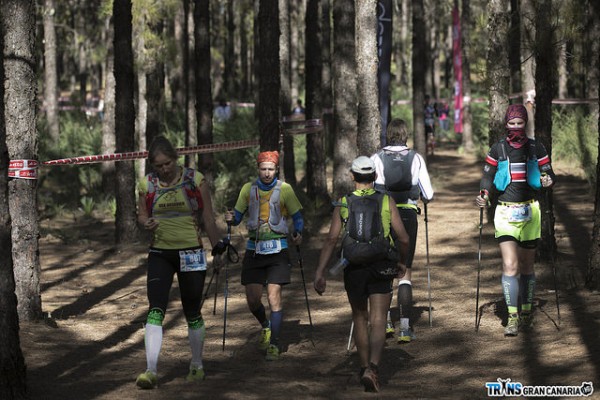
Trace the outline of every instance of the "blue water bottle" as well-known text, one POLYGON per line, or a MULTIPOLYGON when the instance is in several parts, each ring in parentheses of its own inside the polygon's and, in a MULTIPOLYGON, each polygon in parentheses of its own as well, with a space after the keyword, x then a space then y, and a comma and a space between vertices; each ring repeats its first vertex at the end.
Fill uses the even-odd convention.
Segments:
POLYGON ((349 265, 349 261, 347 260, 342 256, 329 270, 330 275, 334 276, 338 274, 339 274, 340 271, 344 270, 345 267, 349 265))

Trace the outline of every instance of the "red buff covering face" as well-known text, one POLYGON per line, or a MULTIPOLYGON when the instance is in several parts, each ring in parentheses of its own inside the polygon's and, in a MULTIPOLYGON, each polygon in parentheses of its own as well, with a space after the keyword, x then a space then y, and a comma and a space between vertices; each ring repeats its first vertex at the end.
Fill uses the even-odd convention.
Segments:
POLYGON ((505 115, 505 119, 507 132, 507 137, 506 139, 510 146, 517 149, 522 147, 527 142, 527 138, 525 130, 525 126, 528 120, 528 115, 525 106, 520 104, 513 104, 508 107, 505 115))

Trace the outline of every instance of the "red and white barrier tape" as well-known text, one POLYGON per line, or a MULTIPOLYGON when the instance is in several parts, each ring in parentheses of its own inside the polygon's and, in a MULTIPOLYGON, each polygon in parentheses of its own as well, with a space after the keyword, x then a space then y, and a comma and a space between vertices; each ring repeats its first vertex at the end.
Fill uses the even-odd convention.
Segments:
POLYGON ((37 179, 37 169, 39 164, 37 160, 24 159, 22 160, 9 160, 8 178, 34 179, 37 179))
MULTIPOLYGON (((10 160, 9 165, 8 177, 12 178, 33 179, 37 179, 37 166, 56 165, 83 164, 99 163, 109 161, 122 161, 148 158, 148 151, 138 151, 136 152, 130 152, 96 155, 81 156, 47 161, 40 163, 35 160, 10 160)), ((233 150, 257 146, 259 145, 259 139, 252 139, 248 140, 243 140, 178 148, 177 151, 179 155, 196 154, 203 154, 229 150, 233 150)), ((285 125, 290 126, 283 129, 286 133, 291 134, 311 133, 320 131, 323 127, 321 120, 317 119, 307 120, 284 121, 285 125)))

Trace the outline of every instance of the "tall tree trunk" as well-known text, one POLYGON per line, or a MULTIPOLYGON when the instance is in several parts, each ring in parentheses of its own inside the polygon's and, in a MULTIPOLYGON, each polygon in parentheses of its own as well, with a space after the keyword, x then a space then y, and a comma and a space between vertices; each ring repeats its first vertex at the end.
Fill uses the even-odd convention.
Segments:
POLYGON ((234 7, 234 0, 227 0, 227 13, 226 26, 227 30, 226 43, 224 62, 224 86, 227 98, 230 98, 236 94, 236 86, 237 78, 235 72, 235 48, 234 44, 235 34, 234 7))
MULTIPOLYGON (((5 39, 4 52, 5 82, 11 83, 5 87, 4 108, 6 135, 9 159, 37 159, 38 140, 36 128, 36 107, 35 36, 35 1, 4 1, 3 10, 5 39)), ((36 190, 38 181, 34 179, 14 179, 8 183, 10 212, 12 223, 12 254, 19 316, 21 320, 34 320, 41 317, 42 312, 40 286, 39 233, 36 190)))
POLYGON ((334 140, 333 133, 333 118, 332 111, 333 93, 331 71, 331 16, 331 0, 321 0, 321 13, 322 27, 321 31, 322 35, 321 48, 322 72, 322 87, 321 91, 322 105, 322 117, 324 128, 322 133, 327 157, 331 156, 333 153, 334 140))
MULTIPOLYGON (((290 0, 279 0, 279 19, 281 34, 279 40, 280 50, 280 67, 281 83, 280 106, 281 112, 283 117, 290 117, 292 108, 290 65, 291 60, 290 47, 290 0)), ((284 134, 283 139, 283 173, 280 177, 284 179, 294 187, 296 184, 294 147, 294 137, 288 134, 284 134)))
MULTIPOLYGON (((213 142, 213 130, 212 119, 213 107, 211 81, 210 22, 210 13, 209 0, 195 0, 194 21, 195 58, 196 61, 194 71, 196 85, 195 89, 196 105, 197 135, 198 144, 209 144, 213 142)), ((209 154, 199 155, 199 168, 205 175, 208 181, 212 183, 213 177, 213 154, 209 154)))
POLYGON ((522 74, 521 79, 521 90, 525 92, 535 88, 536 61, 535 50, 535 40, 536 34, 535 15, 534 0, 521 0, 521 8, 519 12, 521 16, 521 38, 520 45, 521 57, 521 70, 522 74))
POLYGON ((375 152, 380 145, 381 119, 379 108, 377 77, 378 62, 377 51, 377 23, 376 0, 355 0, 356 14, 356 48, 358 91, 358 131, 357 144, 360 154, 369 156, 375 152))
MULTIPOLYGON (((306 107, 305 114, 307 119, 313 119, 322 118, 323 112, 322 71, 323 67, 322 56, 322 36, 319 0, 308 0, 306 12, 305 69, 306 107)), ((328 199, 326 179, 326 165, 323 132, 316 134, 309 134, 306 138, 307 159, 306 166, 306 187, 309 198, 316 200, 317 208, 328 199)))
POLYGON ((244 0, 242 3, 242 10, 240 14, 240 42, 241 86, 241 96, 240 100, 246 101, 250 98, 251 70, 249 66, 251 63, 251 52, 248 39, 251 31, 248 26, 248 22, 253 20, 252 15, 253 8, 251 4, 248 0, 244 0))
POLYGON ((413 114, 414 136, 414 146, 416 151, 424 157, 427 155, 424 119, 424 112, 423 107, 425 99, 425 89, 426 91, 425 77, 426 69, 415 67, 421 65, 425 66, 427 62, 426 53, 425 27, 423 1, 419 0, 412 0, 412 23, 413 27, 412 38, 412 59, 413 71, 412 75, 413 97, 413 114))
MULTIPOLYGON (((471 52, 470 42, 471 26, 472 22, 471 15, 470 0, 462 0, 461 32, 462 64, 463 74, 462 72, 463 98, 463 121, 462 144, 464 148, 467 152, 473 152, 475 148, 473 138, 471 103, 470 56, 471 52)), ((455 0, 455 5, 459 1, 455 0)))
POLYGON ((488 42, 487 59, 486 61, 488 74, 487 79, 489 90, 490 103, 489 110, 489 142, 490 146, 505 134, 505 125, 504 118, 505 112, 509 103, 510 77, 510 71, 508 63, 508 34, 510 14, 506 7, 505 1, 499 0, 490 0, 488 3, 488 42))
MULTIPOLYGON (((586 287, 592 290, 597 290, 600 286, 600 117, 597 117, 598 147, 598 157, 596 163, 596 177, 595 194, 594 213, 593 217, 594 221, 592 233, 592 245, 590 249, 589 259, 586 277, 586 287)), ((591 12, 590 22, 593 27, 590 39, 594 40, 596 49, 600 40, 600 3, 591 1, 588 6, 591 12)), ((596 79, 592 83, 597 87, 593 90, 600 94, 600 79, 597 78, 600 76, 600 51, 597 51, 592 61, 593 65, 590 67, 596 72, 592 72, 596 79)), ((600 109, 600 98, 596 106, 596 110, 600 109)))
MULTIPOLYGON (((510 27, 508 33, 508 39, 510 51, 508 52, 511 81, 511 93, 521 93, 521 86, 521 26, 520 9, 519 5, 521 0, 510 0, 510 27)), ((527 23, 527 21, 523 21, 523 25, 527 23)))
MULTIPOLYGON (((114 27, 110 17, 105 20, 107 36, 106 38, 107 47, 105 85, 103 100, 104 104, 103 108, 102 127, 102 142, 101 147, 103 154, 114 153, 116 149, 115 120, 115 86, 114 63, 114 27)), ((102 179, 102 184, 103 192, 111 196, 116 197, 115 186, 116 188, 116 170, 115 161, 101 163, 102 179)))
MULTIPOLYGON (((146 84, 146 105, 148 111, 146 115, 146 124, 145 135, 140 135, 139 148, 147 148, 154 138, 161 134, 161 124, 164 120, 164 83, 165 79, 163 59, 153 57, 147 60, 147 65, 145 78, 146 84)), ((160 18, 156 21, 150 23, 150 28, 156 37, 160 38, 163 37, 164 23, 164 19, 160 18)))
MULTIPOLYGON (((552 101, 556 92, 557 80, 557 71, 555 41, 555 27, 552 23, 552 0, 542 0, 536 6, 536 27, 544 27, 544 29, 536 29, 535 46, 535 53, 536 65, 544 66, 544 68, 535 68, 536 95, 535 130, 536 140, 540 140, 544 145, 552 159, 552 101)), ((541 197, 540 202, 542 213, 542 236, 538 248, 537 255, 544 260, 552 260, 556 257, 555 220, 553 210, 553 189, 545 189, 546 196, 541 197)))
POLYGON ((56 12, 54 0, 44 0, 43 24, 44 30, 44 102, 50 137, 54 142, 58 141, 60 134, 58 102, 58 89, 57 50, 57 42, 54 18, 56 12))
MULTIPOLYGON (((134 57, 134 63, 136 70, 137 85, 133 90, 137 89, 134 94, 137 101, 134 101, 136 111, 135 128, 135 137, 134 142, 138 143, 141 148, 146 148, 146 136, 148 116, 147 87, 147 77, 148 63, 151 62, 146 55, 148 52, 146 48, 146 27, 147 21, 143 13, 137 11, 133 14, 137 17, 133 26, 132 37, 134 57)), ((141 159, 134 162, 138 182, 145 178, 147 159, 141 159)))
POLYGON ((290 81, 291 89, 290 87, 292 101, 296 101, 300 95, 300 85, 301 85, 298 68, 299 62, 299 53, 300 49, 299 42, 299 32, 302 25, 300 16, 301 12, 301 2, 295 1, 290 1, 289 7, 290 13, 290 81))
POLYGON ((337 199, 353 190, 353 183, 350 177, 349 170, 350 161, 357 156, 357 131, 358 127, 357 88, 355 45, 355 9, 353 1, 342 2, 336 0, 333 5, 333 51, 334 55, 333 70, 334 132, 336 145, 334 149, 333 182, 333 197, 337 199))
MULTIPOLYGON (((11 221, 9 209, 8 176, 8 170, 9 154, 6 142, 6 132, 4 106, 5 90, 4 55, 6 50, 4 46, 4 35, 14 30, 8 26, 14 20, 2 17, 14 14, 4 8, 9 5, 5 3, 0 9, 0 74, 0 98, 0 311, 0 364, 0 398, 9 400, 16 399, 26 399, 26 368, 23 355, 20 347, 19 328, 19 319, 17 311, 17 297, 15 293, 15 277, 13 271, 13 263, 11 233, 11 221)), ((12 1, 11 7, 15 6, 16 2, 12 1)))
MULTIPOLYGON (((116 86, 115 130, 116 134, 116 152, 127 152, 134 151, 135 123, 134 92, 134 74, 132 42, 132 7, 131 0, 118 0, 113 3, 115 67, 114 69, 116 86)), ((117 179, 116 186, 117 199, 116 222, 116 243, 121 244, 132 239, 137 240, 139 236, 139 230, 137 224, 136 212, 135 173, 133 161, 121 161, 116 164, 116 175, 117 179)))
POLYGON ((260 147, 261 151, 279 150, 279 122, 280 118, 279 101, 280 86, 279 61, 279 11, 278 0, 261 0, 259 6, 258 24, 259 38, 258 57, 260 65, 258 76, 259 83, 258 96, 258 114, 260 137, 260 147))

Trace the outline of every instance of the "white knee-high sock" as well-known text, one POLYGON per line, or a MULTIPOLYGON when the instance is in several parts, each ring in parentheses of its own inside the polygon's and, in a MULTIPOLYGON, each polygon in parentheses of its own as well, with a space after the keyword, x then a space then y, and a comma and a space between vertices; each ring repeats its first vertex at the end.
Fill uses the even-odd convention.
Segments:
POLYGON ((163 332, 162 326, 155 325, 151 324, 146 324, 145 331, 145 342, 147 365, 147 370, 157 373, 157 367, 158 359, 162 344, 163 332))
POLYGON ((206 332, 206 330, 203 322, 199 329, 193 329, 188 327, 188 336, 190 344, 191 350, 192 355, 191 366, 198 368, 203 368, 202 358, 203 348, 206 332))

